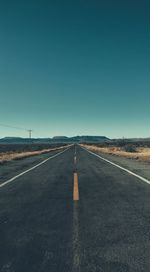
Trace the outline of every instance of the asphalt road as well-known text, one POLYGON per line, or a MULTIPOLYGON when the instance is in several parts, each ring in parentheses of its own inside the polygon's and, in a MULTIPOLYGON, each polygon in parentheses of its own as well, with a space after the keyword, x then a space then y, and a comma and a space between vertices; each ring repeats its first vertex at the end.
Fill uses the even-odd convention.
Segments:
MULTIPOLYGON (((73 146, 61 154, 47 161, 38 167, 17 178, 11 182, 0 188, 0 272, 95 272, 150 272, 150 185, 144 182, 122 170, 98 158, 77 146, 73 146), (74 200, 74 194, 78 193, 79 200, 74 200), (76 180, 76 187, 73 185, 76 180)), ((5 175, 2 176, 1 184, 15 175, 15 171, 9 173, 9 165, 7 165, 7 171, 0 169, 5 175)), ((22 171, 17 168, 16 175, 22 171)), ((21 161, 17 163, 24 164, 21 161)))

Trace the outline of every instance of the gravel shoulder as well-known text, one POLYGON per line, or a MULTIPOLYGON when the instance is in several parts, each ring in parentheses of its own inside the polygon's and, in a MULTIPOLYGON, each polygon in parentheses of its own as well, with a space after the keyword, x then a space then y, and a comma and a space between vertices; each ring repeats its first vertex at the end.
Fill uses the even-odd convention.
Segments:
POLYGON ((123 157, 122 157, 115 155, 107 154, 99 152, 93 151, 92 149, 92 152, 101 156, 104 158, 109 160, 123 167, 128 169, 128 170, 132 171, 137 174, 140 175, 145 178, 150 180, 150 164, 145 162, 134 160, 136 159, 131 159, 123 157))
POLYGON ((49 152, 49 153, 37 155, 35 156, 23 158, 19 160, 14 160, 3 163, 5 164, 0 164, 0 184, 11 178, 32 167, 46 159, 62 151, 62 148, 61 150, 57 150, 49 152))

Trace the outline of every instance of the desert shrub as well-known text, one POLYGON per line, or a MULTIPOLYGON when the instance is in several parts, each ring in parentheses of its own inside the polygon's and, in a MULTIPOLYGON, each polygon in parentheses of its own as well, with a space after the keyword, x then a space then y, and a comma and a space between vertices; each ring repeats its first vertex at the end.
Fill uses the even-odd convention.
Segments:
POLYGON ((55 148, 61 146, 65 146, 65 144, 42 144, 38 143, 36 144, 33 143, 29 144, 0 144, 0 153, 5 152, 3 153, 8 152, 17 152, 21 153, 22 152, 39 151, 44 149, 55 148))
POLYGON ((131 144, 127 144, 121 148, 123 149, 123 150, 127 152, 136 152, 137 150, 135 145, 131 144))
POLYGON ((123 147, 127 145, 128 143, 126 139, 117 139, 119 140, 115 140, 114 143, 117 147, 123 147))
POLYGON ((105 142, 100 143, 96 144, 97 147, 108 147, 109 145, 109 143, 105 142))

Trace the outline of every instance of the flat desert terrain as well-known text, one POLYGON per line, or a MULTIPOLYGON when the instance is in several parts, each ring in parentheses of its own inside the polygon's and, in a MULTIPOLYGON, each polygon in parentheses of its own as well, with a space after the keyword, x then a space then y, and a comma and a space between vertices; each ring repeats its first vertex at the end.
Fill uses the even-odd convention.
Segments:
POLYGON ((136 152, 129 152, 125 151, 120 147, 98 147, 95 145, 81 145, 92 151, 114 155, 128 158, 133 159, 140 160, 138 161, 149 162, 150 164, 150 147, 138 147, 136 148, 136 152))

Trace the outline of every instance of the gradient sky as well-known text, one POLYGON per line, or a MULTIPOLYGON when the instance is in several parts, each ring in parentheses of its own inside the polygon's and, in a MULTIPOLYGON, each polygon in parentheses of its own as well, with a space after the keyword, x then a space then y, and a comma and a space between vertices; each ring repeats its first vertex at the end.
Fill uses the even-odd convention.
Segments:
MULTIPOLYGON (((34 129, 33 137, 50 137, 56 135, 104 135, 111 138, 118 137, 150 137, 150 1, 127 0, 123 1, 107 0, 17 0, 0 0, 0 123, 20 127, 34 129)), ((27 136, 27 131, 7 128, 0 126, 0 137, 7 136, 27 136)))

